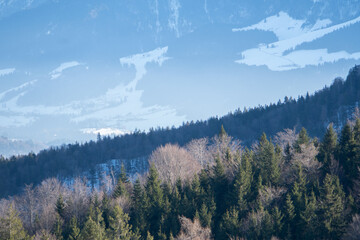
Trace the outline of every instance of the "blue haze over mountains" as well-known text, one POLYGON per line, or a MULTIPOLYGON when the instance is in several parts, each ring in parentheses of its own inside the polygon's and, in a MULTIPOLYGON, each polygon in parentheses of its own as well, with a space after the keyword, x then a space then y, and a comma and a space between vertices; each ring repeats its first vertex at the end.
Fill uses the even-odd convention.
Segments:
POLYGON ((249 107, 276 102, 286 96, 296 97, 307 92, 312 93, 331 83, 336 76, 345 77, 349 69, 360 61, 360 2, 355 0, 349 1, 277 1, 153 0, 149 1, 111 0, 100 1, 60 0, 0 0, 0 135, 10 139, 28 139, 48 144, 87 140, 95 138, 97 134, 121 134, 137 129, 146 130, 151 127, 179 125, 186 121, 202 119, 217 115, 223 115, 238 108, 249 107))

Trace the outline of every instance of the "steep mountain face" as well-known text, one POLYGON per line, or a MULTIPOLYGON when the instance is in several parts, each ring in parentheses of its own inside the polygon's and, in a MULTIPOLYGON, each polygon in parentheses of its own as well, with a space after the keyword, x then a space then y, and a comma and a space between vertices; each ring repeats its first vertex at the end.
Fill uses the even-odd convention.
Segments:
POLYGON ((324 133, 328 124, 332 122, 340 128, 347 120, 352 118, 353 110, 358 104, 360 100, 360 66, 356 66, 350 70, 346 81, 339 78, 334 81, 332 85, 321 90, 312 95, 301 96, 297 100, 285 97, 284 103, 280 101, 276 104, 272 104, 242 111, 238 110, 220 118, 214 117, 206 121, 188 122, 177 128, 167 128, 151 129, 148 133, 139 131, 111 138, 109 137, 99 138, 97 142, 92 141, 82 144, 68 144, 42 151, 38 154, 30 154, 23 156, 0 160, 0 197, 15 193, 26 184, 39 183, 45 178, 56 177, 65 181, 86 174, 96 186, 101 180, 101 173, 110 171, 119 172, 120 161, 125 162, 126 167, 133 176, 137 171, 144 172, 147 168, 146 157, 159 146, 169 143, 184 145, 193 139, 207 137, 212 137, 217 134, 223 125, 228 134, 240 140, 244 146, 252 144, 264 131, 269 137, 286 128, 299 130, 302 126, 306 128, 311 136, 321 137, 324 133))
POLYGON ((0 135, 7 136, 12 139, 30 139, 34 141, 47 143, 61 143, 95 139, 97 134, 122 134, 136 129, 145 130, 155 126, 180 126, 183 122, 200 119, 206 119, 210 116, 223 115, 238 107, 251 106, 273 102, 286 94, 295 97, 307 91, 312 92, 331 82, 335 76, 344 76, 347 70, 359 60, 360 5, 357 0, 305 1, 234 1, 148 0, 143 2, 124 0, 85 1, 77 0, 0 0, 0 82, 0 135))

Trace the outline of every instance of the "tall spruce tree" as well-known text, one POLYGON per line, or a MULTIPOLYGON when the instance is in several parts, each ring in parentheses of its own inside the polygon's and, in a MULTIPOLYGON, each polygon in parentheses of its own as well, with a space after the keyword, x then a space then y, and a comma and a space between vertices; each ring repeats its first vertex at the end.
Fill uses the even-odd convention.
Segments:
POLYGON ((301 148, 300 146, 304 144, 304 145, 308 145, 310 143, 310 139, 305 128, 303 127, 300 131, 297 139, 294 144, 294 148, 297 152, 301 152, 301 148))
POLYGON ((317 210, 318 206, 317 200, 315 195, 313 191, 308 199, 308 197, 305 198, 305 206, 304 211, 300 212, 301 222, 301 237, 304 239, 308 240, 313 239, 317 239, 318 235, 317 230, 319 225, 318 222, 317 210))
POLYGON ((333 128, 333 124, 330 124, 326 132, 320 145, 319 152, 317 156, 317 158, 323 165, 322 170, 323 168, 323 172, 327 173, 331 173, 330 172, 331 161, 335 159, 335 153, 337 146, 337 135, 333 128))
POLYGON ((360 161, 356 159, 356 144, 354 138, 354 136, 349 123, 347 123, 343 128, 341 132, 337 153, 337 160, 338 158, 340 164, 343 168, 345 175, 344 179, 343 180, 345 187, 349 187, 352 188, 352 179, 356 179, 358 170, 357 167, 357 162, 360 161))
POLYGON ((260 174, 265 185, 270 185, 268 184, 276 185, 278 182, 280 176, 279 163, 279 159, 277 159, 277 155, 275 154, 275 150, 274 146, 271 141, 268 140, 265 133, 263 133, 260 139, 259 143, 258 148, 255 154, 256 163, 259 167, 260 174))
POLYGON ((121 196, 129 195, 128 191, 127 193, 126 185, 129 181, 128 177, 126 173, 126 170, 123 163, 121 166, 120 175, 117 183, 114 189, 113 193, 113 197, 116 198, 120 197, 121 196))
POLYGON ((125 213, 123 211, 121 207, 117 206, 115 206, 112 210, 110 215, 109 218, 109 227, 107 230, 107 235, 108 239, 115 240, 132 240, 139 239, 140 237, 132 231, 131 227, 129 224, 129 216, 125 213))
POLYGON ((220 225, 220 232, 217 237, 220 239, 233 238, 235 238, 240 235, 239 227, 240 225, 239 217, 239 213, 237 209, 235 207, 231 207, 223 216, 220 225))
POLYGON ((130 217, 130 222, 132 225, 135 231, 140 231, 141 235, 145 235, 148 228, 148 224, 146 221, 146 212, 148 208, 148 204, 149 204, 147 196, 142 187, 139 179, 136 179, 133 189, 133 193, 131 198, 132 202, 130 214, 131 218, 130 217))
POLYGON ((276 206, 273 208, 272 215, 274 226, 274 232, 275 236, 280 237, 280 239, 283 235, 283 228, 284 224, 283 219, 284 217, 280 209, 276 206))
POLYGON ((31 239, 26 232, 24 228, 21 220, 19 217, 17 212, 13 206, 13 204, 11 204, 4 217, 0 218, 0 239, 5 240, 29 240, 31 239))
POLYGON ((148 201, 148 207, 146 211, 147 213, 147 221, 150 225, 149 229, 151 234, 157 238, 159 231, 161 227, 161 220, 163 216, 163 211, 164 203, 163 192, 161 187, 161 183, 159 178, 158 173, 154 165, 152 164, 149 169, 149 173, 145 187, 147 197, 148 201))
POLYGON ((69 229, 70 229, 68 237, 69 240, 77 240, 81 239, 80 236, 80 229, 79 229, 76 217, 74 217, 76 216, 72 217, 70 222, 69 229))
POLYGON ((345 195, 342 189, 337 176, 327 174, 325 178, 323 183, 322 202, 322 210, 323 214, 322 217, 322 221, 323 237, 330 239, 339 239, 344 232, 345 222, 345 195))

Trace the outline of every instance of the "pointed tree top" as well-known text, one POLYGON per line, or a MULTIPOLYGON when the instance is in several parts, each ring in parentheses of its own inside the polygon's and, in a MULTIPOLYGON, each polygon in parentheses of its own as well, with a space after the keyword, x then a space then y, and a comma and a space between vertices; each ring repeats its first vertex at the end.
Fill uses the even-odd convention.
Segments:
POLYGON ((226 131, 225 130, 223 125, 221 125, 221 129, 219 135, 220 138, 226 137, 227 135, 226 131))

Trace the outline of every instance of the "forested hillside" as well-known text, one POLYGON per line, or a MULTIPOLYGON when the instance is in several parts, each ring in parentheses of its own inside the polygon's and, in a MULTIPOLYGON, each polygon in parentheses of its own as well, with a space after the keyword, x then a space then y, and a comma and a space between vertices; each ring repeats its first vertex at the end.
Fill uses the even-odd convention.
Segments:
POLYGON ((102 189, 91 189, 79 178, 70 186, 62 184, 57 179, 47 179, 37 187, 27 186, 22 194, 13 198, 0 200, 0 239, 29 239, 32 235, 37 239, 95 239, 99 240, 114 239, 200 239, 359 239, 360 232, 360 119, 350 121, 343 127, 339 137, 330 124, 320 142, 310 137, 304 128, 297 134, 289 129, 276 135, 272 141, 264 133, 251 148, 243 148, 237 140, 227 135, 224 128, 209 142, 205 139, 193 140, 184 147, 168 144, 158 148, 151 154, 150 160, 151 166, 148 174, 140 177, 133 183, 129 180, 123 167, 117 182, 102 185, 102 189))
POLYGON ((4 197, 16 193, 27 184, 38 184, 44 179, 51 177, 56 177, 60 179, 71 176, 76 176, 100 163, 113 159, 130 159, 147 156, 156 148, 167 143, 176 143, 182 146, 194 139, 206 137, 212 138, 223 125, 230 135, 241 141, 246 146, 250 146, 264 131, 269 137, 286 128, 300 130, 301 127, 305 127, 311 136, 321 138, 330 122, 333 122, 335 127, 342 126, 358 104, 360 97, 360 66, 356 66, 350 71, 346 81, 337 78, 330 87, 326 87, 312 95, 307 94, 296 99, 288 98, 275 104, 236 111, 220 118, 214 117, 204 121, 184 123, 181 127, 151 129, 147 132, 136 131, 130 134, 112 138, 108 137, 100 138, 96 142, 92 141, 82 144, 70 144, 52 148, 42 151, 38 154, 30 154, 23 156, 15 156, 8 159, 2 158, 0 162, 0 196, 4 197))

